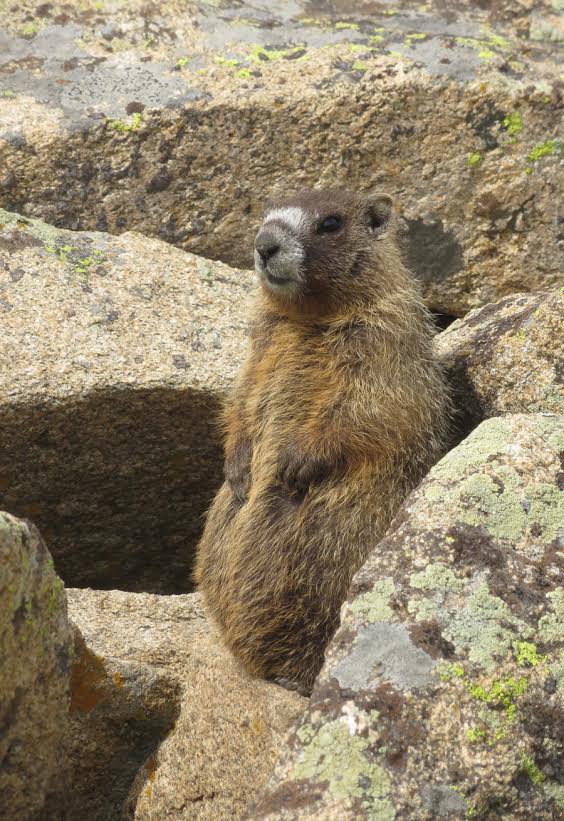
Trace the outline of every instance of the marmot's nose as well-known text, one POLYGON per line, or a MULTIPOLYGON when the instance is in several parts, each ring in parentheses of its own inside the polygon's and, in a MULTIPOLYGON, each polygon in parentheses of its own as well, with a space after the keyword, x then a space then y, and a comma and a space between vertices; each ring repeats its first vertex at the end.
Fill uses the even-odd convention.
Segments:
POLYGON ((280 244, 277 238, 271 233, 267 231, 260 231, 255 242, 255 247, 264 264, 273 256, 280 250, 280 244))

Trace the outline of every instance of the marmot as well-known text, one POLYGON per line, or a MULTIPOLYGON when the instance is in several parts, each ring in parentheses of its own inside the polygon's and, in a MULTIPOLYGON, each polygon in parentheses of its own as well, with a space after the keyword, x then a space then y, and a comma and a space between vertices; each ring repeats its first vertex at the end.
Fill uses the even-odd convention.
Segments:
POLYGON ((255 264, 260 284, 254 307, 250 351, 225 412, 225 481, 212 504, 197 555, 195 577, 210 615, 219 626, 225 641, 251 674, 285 681, 308 691, 323 664, 325 646, 338 625, 339 612, 354 574, 383 535, 403 499, 442 454, 447 432, 450 406, 446 385, 432 354, 433 320, 423 304, 414 278, 403 265, 397 243, 391 196, 380 193, 364 196, 339 190, 309 191, 269 205, 255 243, 255 264))

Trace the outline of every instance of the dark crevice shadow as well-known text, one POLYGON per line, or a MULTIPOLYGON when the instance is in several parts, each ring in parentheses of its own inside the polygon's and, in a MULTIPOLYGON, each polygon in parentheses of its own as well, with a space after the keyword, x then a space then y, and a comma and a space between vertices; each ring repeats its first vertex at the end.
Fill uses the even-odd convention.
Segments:
POLYGON ((458 317, 452 315, 439 312, 433 312, 433 316, 436 327, 440 331, 444 330, 450 326, 458 317))
POLYGON ((220 408, 217 396, 190 388, 170 388, 138 389, 122 387, 92 394, 79 401, 4 406, 0 411, 0 508, 33 521, 39 527, 54 558, 56 568, 67 586, 163 593, 185 593, 192 588, 190 576, 195 546, 202 530, 206 510, 222 479, 222 450, 217 423, 220 408))

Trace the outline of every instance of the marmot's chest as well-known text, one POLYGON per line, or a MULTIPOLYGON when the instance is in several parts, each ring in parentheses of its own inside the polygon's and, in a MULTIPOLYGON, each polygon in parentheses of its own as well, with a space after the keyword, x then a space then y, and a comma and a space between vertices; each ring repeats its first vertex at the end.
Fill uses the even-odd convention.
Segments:
POLYGON ((323 415, 324 408, 330 406, 338 391, 331 352, 324 339, 312 334, 289 334, 286 329, 281 328, 271 336, 270 344, 263 347, 253 375, 253 384, 247 395, 247 412, 257 435, 267 435, 282 438, 296 432, 301 426, 311 422, 314 417, 323 415))

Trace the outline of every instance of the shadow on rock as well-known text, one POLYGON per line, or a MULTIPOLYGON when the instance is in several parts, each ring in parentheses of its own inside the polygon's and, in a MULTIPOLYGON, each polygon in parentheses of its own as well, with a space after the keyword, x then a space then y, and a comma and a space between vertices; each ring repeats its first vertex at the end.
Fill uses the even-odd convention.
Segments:
POLYGON ((137 390, 123 387, 93 394, 79 402, 3 406, 0 412, 0 506, 13 514, 29 518, 40 528, 54 557, 57 570, 68 586, 170 593, 186 592, 191 589, 190 573, 195 544, 201 531, 206 510, 222 478, 222 452, 217 429, 218 399, 204 392, 163 388, 137 390))

